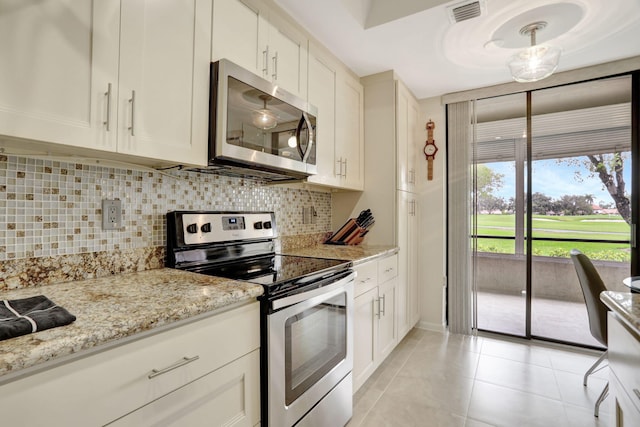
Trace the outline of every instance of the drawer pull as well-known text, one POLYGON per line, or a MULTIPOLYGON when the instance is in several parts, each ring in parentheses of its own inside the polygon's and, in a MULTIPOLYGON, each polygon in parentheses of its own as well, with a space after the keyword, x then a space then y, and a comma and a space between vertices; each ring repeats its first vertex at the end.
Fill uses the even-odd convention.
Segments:
POLYGON ((638 389, 634 388, 633 391, 637 398, 638 397, 640 400, 640 391, 638 389))
POLYGON ((152 369, 151 373, 148 376, 149 380, 155 377, 166 373, 180 367, 193 362, 199 359, 198 355, 191 358, 185 356, 179 361, 174 364, 162 369, 152 369))
POLYGON ((389 268, 388 268, 384 270, 384 273, 388 273, 393 271, 393 268, 391 267, 389 268))
POLYGON ((360 283, 366 283, 370 281, 372 279, 369 277, 367 278, 363 278, 365 279, 360 280, 360 283))

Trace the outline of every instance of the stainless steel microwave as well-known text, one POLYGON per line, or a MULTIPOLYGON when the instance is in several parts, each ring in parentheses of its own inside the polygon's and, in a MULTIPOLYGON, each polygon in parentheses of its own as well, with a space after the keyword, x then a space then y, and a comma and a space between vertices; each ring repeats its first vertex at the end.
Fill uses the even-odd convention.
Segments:
POLYGON ((316 125, 317 109, 306 102, 271 83, 227 60, 220 60, 211 64, 209 152, 209 168, 220 174, 256 177, 274 181, 302 180, 311 175, 317 173, 316 158, 316 125))

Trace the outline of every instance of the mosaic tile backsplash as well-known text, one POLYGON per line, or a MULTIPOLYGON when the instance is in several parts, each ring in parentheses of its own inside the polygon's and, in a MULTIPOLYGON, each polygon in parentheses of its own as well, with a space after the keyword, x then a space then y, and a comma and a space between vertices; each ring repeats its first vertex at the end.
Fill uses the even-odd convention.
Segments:
POLYGON ((100 252, 122 251, 166 245, 165 213, 171 210, 259 210, 274 211, 280 235, 290 241, 297 236, 326 233, 331 228, 331 194, 303 189, 274 186, 251 180, 184 171, 165 172, 132 168, 118 168, 24 157, 0 155, 0 212, 5 212, 0 217, 0 261, 100 252), (123 212, 123 229, 115 231, 102 231, 101 208, 102 199, 121 199, 123 212), (314 224, 303 224, 302 207, 314 207, 317 214, 314 224))

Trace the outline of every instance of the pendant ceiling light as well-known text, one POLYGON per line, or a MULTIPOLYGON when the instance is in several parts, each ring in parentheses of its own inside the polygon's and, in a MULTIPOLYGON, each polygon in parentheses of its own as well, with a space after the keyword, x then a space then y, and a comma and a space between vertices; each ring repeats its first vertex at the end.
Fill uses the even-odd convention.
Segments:
POLYGON ((272 111, 267 108, 267 101, 271 99, 271 97, 267 95, 260 95, 260 97, 263 101, 263 108, 252 113, 252 123, 257 127, 261 129, 266 130, 274 128, 278 124, 276 115, 272 111))
POLYGON ((544 44, 536 44, 536 33, 546 27, 547 23, 543 21, 539 21, 525 26, 520 30, 520 34, 524 36, 530 36, 531 46, 511 57, 508 63, 513 79, 518 82, 533 82, 544 79, 549 76, 557 69, 561 52, 561 48, 544 44))

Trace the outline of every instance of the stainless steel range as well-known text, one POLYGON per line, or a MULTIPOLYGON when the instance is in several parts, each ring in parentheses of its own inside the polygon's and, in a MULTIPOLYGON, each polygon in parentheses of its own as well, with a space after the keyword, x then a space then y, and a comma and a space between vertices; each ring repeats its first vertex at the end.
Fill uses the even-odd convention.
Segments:
POLYGON ((261 371, 262 425, 275 427, 302 426, 344 426, 352 416, 353 318, 353 288, 355 275, 350 261, 280 255, 274 252, 277 229, 273 212, 243 212, 177 211, 167 213, 167 266, 199 273, 262 284, 265 292, 261 298, 261 371))

